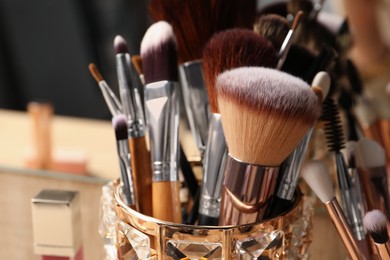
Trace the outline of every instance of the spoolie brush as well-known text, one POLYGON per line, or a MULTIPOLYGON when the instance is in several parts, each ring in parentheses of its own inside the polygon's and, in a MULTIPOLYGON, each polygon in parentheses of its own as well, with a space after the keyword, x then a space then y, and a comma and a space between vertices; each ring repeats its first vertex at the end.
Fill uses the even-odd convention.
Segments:
POLYGON ((224 132, 229 149, 229 153, 222 196, 220 225, 227 225, 244 224, 258 221, 263 218, 275 189, 279 167, 296 146, 308 130, 313 125, 320 113, 320 105, 316 96, 305 82, 288 74, 276 70, 258 67, 243 67, 224 72, 219 75, 217 81, 218 101, 224 132))
POLYGON ((332 221, 335 226, 346 249, 351 259, 364 259, 363 255, 357 245, 352 232, 349 227, 348 223, 344 214, 339 205, 335 196, 331 180, 325 163, 321 161, 310 161, 303 169, 301 174, 303 178, 313 191, 318 197, 325 206, 332 221))
POLYGON ((143 71, 146 85, 145 88, 145 100, 146 112, 150 136, 150 146, 152 162, 153 179, 152 188, 153 200, 152 198, 153 212, 153 216, 160 219, 177 223, 182 223, 180 199, 179 195, 180 189, 180 183, 178 179, 178 169, 179 141, 178 137, 179 115, 177 72, 176 40, 171 26, 167 22, 161 21, 151 25, 146 32, 141 43, 141 54, 143 65, 143 71))
POLYGON ((242 29, 233 29, 215 34, 206 45, 203 54, 203 68, 207 90, 210 102, 210 108, 212 113, 212 117, 210 121, 207 146, 204 158, 204 170, 200 209, 200 215, 199 224, 206 225, 217 225, 218 221, 221 192, 225 162, 227 152, 224 134, 221 123, 217 100, 217 92, 215 84, 216 78, 223 71, 242 66, 255 66, 274 67, 277 62, 277 57, 276 52, 269 41, 250 30, 242 29))
POLYGON ((264 15, 259 17, 254 26, 254 30, 257 34, 261 35, 267 39, 272 42, 273 45, 276 50, 280 50, 285 37, 287 34, 290 28, 288 21, 284 17, 274 14, 264 15))
POLYGON ((364 217, 363 222, 364 220, 364 225, 367 231, 370 235, 375 244, 378 253, 381 259, 390 259, 390 250, 389 237, 387 227, 387 220, 385 215, 379 210, 374 210, 367 213, 364 217))
POLYGON ((353 180, 348 173, 347 165, 341 151, 341 149, 345 147, 344 135, 338 108, 332 99, 328 98, 324 103, 322 108, 323 110, 321 118, 325 123, 324 129, 327 141, 328 150, 335 153, 338 182, 341 195, 342 203, 344 212, 351 226, 356 238, 359 240, 365 240, 365 235, 362 220, 363 217, 358 208, 363 208, 363 202, 358 200, 357 190, 353 183, 360 180, 353 180))

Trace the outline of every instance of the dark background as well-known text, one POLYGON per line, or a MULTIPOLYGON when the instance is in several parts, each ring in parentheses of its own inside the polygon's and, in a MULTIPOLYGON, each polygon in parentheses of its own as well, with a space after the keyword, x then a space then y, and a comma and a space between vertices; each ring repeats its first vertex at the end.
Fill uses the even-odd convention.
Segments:
POLYGON ((0 0, 0 108, 19 110, 26 110, 26 106, 29 101, 43 100, 53 103, 56 114, 71 116, 104 119, 111 119, 110 114, 105 104, 98 86, 88 71, 88 64, 92 62, 96 63, 106 80, 117 94, 118 89, 116 75, 113 42, 115 35, 120 34, 127 40, 131 54, 139 54, 139 45, 145 31, 150 23, 148 19, 145 0, 0 0))

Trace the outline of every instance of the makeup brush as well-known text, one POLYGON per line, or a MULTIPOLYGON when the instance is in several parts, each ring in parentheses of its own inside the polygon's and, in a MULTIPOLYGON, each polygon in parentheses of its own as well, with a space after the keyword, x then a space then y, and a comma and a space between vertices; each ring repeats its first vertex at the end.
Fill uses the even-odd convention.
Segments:
POLYGON ((311 83, 310 78, 306 77, 307 71, 311 70, 311 65, 312 67, 314 63, 316 58, 317 57, 315 53, 311 51, 307 48, 296 44, 292 44, 286 58, 281 70, 292 75, 300 78, 304 80, 308 83, 311 83))
POLYGON ((125 115, 121 114, 116 114, 112 119, 112 123, 115 133, 116 140, 121 174, 121 181, 123 185, 121 188, 124 201, 126 205, 136 210, 139 210, 137 201, 135 197, 134 183, 131 171, 130 160, 130 155, 128 137, 128 130, 127 119, 125 115))
MULTIPOLYGON (((269 215, 270 218, 278 216, 292 207, 294 203, 294 196, 296 191, 296 187, 298 186, 300 169, 309 143, 314 130, 312 127, 306 134, 305 136, 294 150, 283 163, 281 167, 281 176, 279 181, 276 195, 273 200, 269 215)), ((330 78, 327 72, 319 72, 313 80, 311 88, 319 97, 321 103, 326 98, 330 87, 330 78)))
POLYGON ((254 66, 275 67, 277 60, 276 52, 271 43, 263 37, 247 29, 232 29, 216 33, 207 44, 203 52, 203 68, 207 90, 210 102, 210 108, 212 115, 210 122, 207 146, 203 161, 203 180, 199 213, 199 225, 217 225, 218 223, 221 194, 222 184, 227 152, 226 144, 219 113, 215 83, 216 77, 225 70, 243 66, 254 66))
POLYGON ((365 228, 370 235, 375 244, 380 259, 390 259, 390 248, 389 237, 387 227, 387 220, 385 215, 379 210, 374 210, 366 213, 363 220, 365 228))
POLYGON ((359 150, 358 158, 362 169, 364 169, 364 173, 367 174, 368 178, 372 184, 374 196, 374 201, 378 202, 381 207, 380 207, 386 214, 390 219, 390 196, 388 188, 388 180, 386 170, 386 159, 385 152, 382 146, 376 142, 370 139, 362 138, 358 143, 358 152, 359 150))
POLYGON ((332 221, 335 226, 346 249, 351 259, 364 259, 362 253, 358 247, 352 232, 349 227, 347 220, 335 197, 334 191, 332 185, 329 173, 325 163, 321 161, 314 161, 309 162, 304 166, 301 174, 303 178, 313 191, 323 203, 332 221))
POLYGON ((135 86, 133 78, 135 76, 139 79, 138 75, 132 75, 136 72, 132 70, 131 59, 128 50, 126 41, 119 35, 114 38, 114 47, 116 55, 116 63, 119 86, 121 100, 123 112, 126 116, 128 121, 128 130, 131 158, 131 166, 133 173, 137 194, 136 194, 139 201, 140 212, 150 216, 152 215, 151 186, 151 164, 149 151, 147 149, 145 137, 145 124, 142 101, 142 97, 137 87, 135 86))
POLYGON ((261 16, 257 20, 254 26, 254 30, 257 34, 261 35, 267 39, 272 42, 273 45, 276 50, 280 50, 284 40, 290 29, 290 26, 288 22, 284 17, 274 14, 269 14, 261 16))
POLYGON ((105 80, 103 78, 100 72, 95 64, 91 63, 89 65, 89 69, 92 76, 94 77, 98 84, 102 93, 107 106, 108 107, 110 111, 112 116, 122 113, 122 106, 120 102, 105 80))
POLYGON ((142 68, 146 84, 145 89, 145 101, 150 139, 153 179, 152 185, 153 203, 153 216, 159 219, 176 223, 182 223, 181 209, 179 191, 180 193, 180 183, 178 179, 178 169, 179 141, 178 137, 179 115, 177 72, 176 40, 171 26, 166 21, 161 21, 151 25, 146 32, 141 43, 141 55, 143 67, 142 68))
POLYGON ((363 225, 362 221, 363 217, 359 208, 363 208, 363 202, 358 200, 359 198, 356 187, 354 185, 355 180, 349 175, 347 165, 341 151, 341 149, 345 147, 344 135, 338 108, 333 99, 329 98, 325 100, 325 101, 322 107, 322 113, 321 118, 325 123, 324 128, 328 149, 330 152, 334 152, 336 163, 337 176, 342 202, 343 209, 356 238, 359 240, 363 240, 365 236, 363 225))
POLYGON ((279 167, 314 123, 320 114, 320 105, 317 97, 305 82, 288 74, 272 69, 257 67, 243 67, 226 71, 219 75, 216 83, 218 103, 227 144, 229 149, 229 155, 227 161, 222 195, 220 225, 232 225, 252 223, 263 219, 275 190, 276 181, 278 177, 279 167))
POLYGON ((289 31, 286 36, 279 51, 279 60, 277 65, 277 69, 281 69, 286 58, 288 54, 290 47, 293 42, 295 33, 303 17, 303 13, 304 12, 301 11, 297 12, 294 18, 293 23, 290 30, 289 31))

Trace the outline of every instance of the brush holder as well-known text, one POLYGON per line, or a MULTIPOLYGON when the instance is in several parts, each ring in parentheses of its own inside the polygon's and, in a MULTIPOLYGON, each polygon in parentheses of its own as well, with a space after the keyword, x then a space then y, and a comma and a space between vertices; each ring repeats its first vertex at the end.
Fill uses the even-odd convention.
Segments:
POLYGON ((235 226, 201 226, 180 224, 167 222, 144 215, 126 206, 121 197, 119 181, 115 181, 103 187, 103 194, 101 202, 102 214, 100 232, 104 239, 107 255, 111 254, 112 258, 107 259, 230 259, 303 259, 308 258, 308 248, 311 242, 311 237, 313 209, 313 199, 299 194, 292 209, 283 215, 276 218, 259 223, 235 226))

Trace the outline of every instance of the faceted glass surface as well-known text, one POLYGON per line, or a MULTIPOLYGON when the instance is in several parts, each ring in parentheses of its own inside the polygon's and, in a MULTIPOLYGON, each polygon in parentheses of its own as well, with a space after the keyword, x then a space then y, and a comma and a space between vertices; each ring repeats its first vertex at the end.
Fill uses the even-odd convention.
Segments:
POLYGON ((122 233, 126 236, 132 247, 139 259, 149 259, 150 257, 150 250, 151 252, 150 243, 150 238, 146 235, 131 226, 127 224, 120 220, 119 224, 119 228, 122 233))
POLYGON ((220 243, 204 242, 197 242, 185 240, 169 240, 167 243, 166 254, 175 260, 184 259, 213 259, 217 260, 218 259, 222 259, 222 246, 220 243))
POLYGON ((236 247, 237 259, 265 259, 279 259, 283 253, 283 249, 284 231, 277 230, 270 233, 265 233, 257 236, 246 238, 242 240, 237 240, 236 247))

